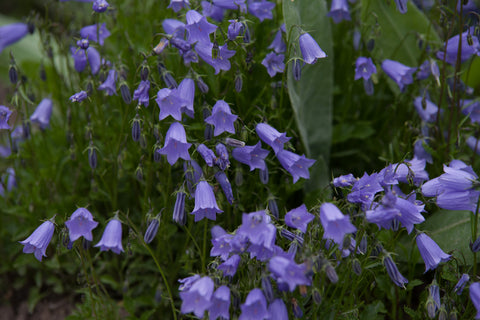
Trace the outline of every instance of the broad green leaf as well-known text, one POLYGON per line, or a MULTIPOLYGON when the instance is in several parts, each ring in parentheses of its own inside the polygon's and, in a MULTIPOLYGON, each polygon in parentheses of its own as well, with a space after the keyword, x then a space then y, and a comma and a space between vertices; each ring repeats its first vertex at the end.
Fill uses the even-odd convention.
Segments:
POLYGON ((291 64, 288 64, 287 75, 288 92, 294 113, 296 122, 308 157, 318 160, 311 169, 311 178, 306 185, 307 190, 312 191, 328 185, 328 166, 332 132, 332 104, 333 82, 333 51, 331 27, 330 20, 327 16, 326 0, 283 0, 283 10, 290 56, 287 58, 300 57, 300 50, 298 46, 298 39, 302 29, 310 34, 329 57, 317 60, 316 64, 303 66, 301 78, 298 82, 294 80, 291 70, 291 64), (312 177, 321 177, 315 179, 312 177))
MULTIPOLYGON (((378 65, 385 59, 389 59, 397 61, 411 67, 418 67, 426 57, 423 53, 419 45, 419 40, 423 38, 423 47, 430 42, 437 44, 441 43, 439 36, 434 30, 432 24, 420 10, 412 3, 408 1, 408 12, 402 15, 397 9, 394 1, 362 0, 361 3, 362 36, 365 41, 371 39, 375 39, 375 46, 372 55, 378 65)), ((394 83, 389 81, 390 85, 395 92, 399 93, 398 87, 394 83)))
POLYGON ((460 263, 473 264, 473 255, 469 247, 469 243, 472 235, 471 228, 471 212, 467 211, 462 211, 440 210, 427 219, 421 226, 423 230, 427 231, 429 236, 447 253, 453 253, 458 258, 458 262, 460 263))

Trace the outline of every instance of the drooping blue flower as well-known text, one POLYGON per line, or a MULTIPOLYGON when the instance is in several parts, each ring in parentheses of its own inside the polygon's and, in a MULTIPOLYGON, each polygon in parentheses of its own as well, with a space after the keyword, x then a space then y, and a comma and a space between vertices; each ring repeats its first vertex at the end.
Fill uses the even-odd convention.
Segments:
POLYGON ((73 102, 80 102, 86 99, 88 96, 86 92, 82 90, 83 91, 79 91, 81 92, 76 93, 69 98, 70 101, 73 102))
POLYGON ((272 12, 275 7, 275 3, 269 1, 263 0, 257 1, 259 0, 248 0, 248 12, 259 19, 261 23, 264 19, 273 19, 273 14, 272 12))
POLYGON ((231 63, 228 59, 235 55, 236 52, 233 50, 229 50, 226 43, 222 46, 218 47, 218 52, 217 56, 213 59, 212 52, 214 44, 209 42, 199 42, 195 45, 195 49, 199 56, 208 64, 215 68, 215 74, 217 74, 222 70, 228 71, 231 67, 231 63))
POLYGON ((413 83, 413 75, 417 68, 411 68, 402 64, 402 63, 395 61, 386 59, 382 63, 382 68, 387 75, 393 80, 394 80, 399 87, 401 92, 403 92, 406 86, 413 83))
POLYGON ((160 212, 155 218, 151 219, 145 232, 144 237, 144 242, 148 244, 152 242, 156 236, 159 228, 160 222, 160 212))
POLYGON ((85 208, 78 208, 71 216, 69 220, 65 222, 65 224, 69 231, 69 237, 71 242, 72 242, 83 236, 86 240, 91 241, 93 240, 92 230, 98 226, 98 222, 94 221, 91 213, 85 208))
POLYGON ((323 239, 330 239, 340 246, 343 246, 343 241, 346 234, 355 232, 357 230, 355 226, 350 222, 350 218, 348 215, 344 215, 334 204, 330 203, 324 203, 320 208, 320 219, 324 230, 323 239))
POLYGON ((248 293, 245 303, 240 306, 241 310, 241 314, 240 315, 239 320, 259 320, 268 319, 269 315, 267 309, 267 305, 265 297, 261 289, 255 288, 248 293))
POLYGON ((315 216, 309 213, 305 204, 303 204, 299 207, 291 210, 285 215, 285 222, 287 226, 298 229, 304 233, 306 233, 307 227, 310 222, 315 218, 315 216))
POLYGON ((457 295, 461 295, 466 284, 470 279, 470 277, 468 274, 464 273, 461 277, 457 283, 454 288, 454 292, 458 293, 457 294, 457 295))
POLYGON ((331 7, 331 8, 327 16, 331 17, 336 24, 344 20, 346 20, 350 21, 351 19, 347 0, 332 0, 331 7))
POLYGON ((409 0, 395 0, 396 5, 397 9, 401 14, 405 14, 407 11, 407 1, 409 0))
POLYGON ((158 106, 160 110, 159 116, 159 120, 163 120, 170 115, 177 121, 181 121, 182 115, 182 105, 186 102, 178 95, 178 89, 172 88, 174 89, 164 88, 158 91, 156 101, 158 106))
POLYGON ((84 27, 80 30, 80 35, 81 37, 98 43, 102 46, 104 45, 104 40, 111 35, 111 34, 107 28, 105 23, 104 23, 100 25, 95 24, 84 27), (98 38, 97 35, 97 28, 98 30, 98 38))
POLYGON ((437 113, 438 113, 438 109, 437 105, 436 105, 425 97, 416 97, 414 101, 414 105, 421 119, 426 122, 432 123, 436 121, 437 113))
POLYGON ((71 47, 70 50, 72 56, 74 60, 74 67, 77 72, 82 72, 85 68, 87 64, 87 58, 84 50, 80 50, 74 47, 71 47))
POLYGON ((273 149, 275 154, 284 149, 284 144, 292 138, 286 136, 286 132, 281 133, 271 126, 265 123, 258 123, 255 128, 256 132, 260 139, 268 145, 273 149))
POLYGON ((386 255, 383 259, 383 263, 387 271, 387 273, 395 284, 400 287, 405 288, 405 284, 409 281, 402 275, 398 269, 398 268, 393 260, 390 255, 386 255))
POLYGON ((214 132, 214 136, 217 136, 224 132, 235 133, 234 123, 238 117, 237 115, 233 115, 229 106, 224 100, 218 100, 215 104, 212 110, 212 115, 206 118, 205 122, 214 126, 215 128, 214 132))
POLYGON ((208 310, 209 314, 209 320, 215 320, 220 317, 226 320, 230 319, 230 314, 229 310, 230 304, 230 290, 228 286, 224 285, 218 287, 213 294, 211 301, 212 303, 208 310))
POLYGON ((245 29, 244 24, 241 22, 237 20, 229 20, 230 24, 228 27, 228 39, 232 41, 236 40, 236 38, 244 33, 245 29))
POLYGON ((268 49, 271 49, 275 51, 273 52, 280 53, 284 53, 286 50, 286 45, 283 39, 282 34, 283 30, 279 29, 276 34, 273 41, 272 42, 269 46, 268 49))
POLYGON ((142 80, 139 85, 137 89, 134 91, 133 100, 137 100, 139 104, 143 104, 146 108, 147 107, 149 106, 149 102, 150 96, 149 98, 150 81, 148 80, 142 80))
POLYGON ((459 160, 453 160, 447 167, 445 164, 443 168, 445 173, 438 177, 430 180, 422 185, 422 193, 428 197, 437 197, 436 203, 440 208, 451 210, 468 210, 474 213, 476 210, 478 200, 480 193, 476 187, 478 179, 477 174, 473 171, 472 167, 459 160))
POLYGON ((115 217, 109 221, 105 229, 101 239, 94 247, 100 247, 100 251, 106 251, 110 250, 117 254, 119 254, 124 251, 122 244, 122 225, 120 221, 115 217))
POLYGON ((24 245, 23 252, 26 253, 34 253, 35 258, 41 262, 44 255, 46 258, 46 250, 50 242, 54 232, 55 227, 53 221, 47 220, 40 225, 26 240, 19 242, 24 245))
MULTIPOLYGON (((469 29, 461 34, 461 49, 460 62, 464 62, 468 59, 475 54, 479 55, 480 44, 478 38, 475 34, 475 27, 470 27, 469 29)), ((456 65, 458 51, 460 42, 460 34, 448 39, 448 41, 445 48, 438 51, 436 55, 439 60, 444 60, 448 63, 452 65, 456 65)))
POLYGON ((185 130, 182 124, 175 122, 170 125, 170 126, 166 134, 165 143, 164 147, 156 151, 160 153, 160 154, 167 155, 167 159, 170 165, 174 165, 177 161, 179 157, 185 160, 190 160, 190 156, 187 150, 191 147, 191 143, 187 143, 185 130))
POLYGON ((109 3, 105 0, 95 0, 93 3, 92 8, 95 12, 99 13, 103 13, 104 12, 108 9, 109 5, 109 3))
POLYGON ((306 269, 305 265, 298 265, 293 261, 284 257, 278 256, 274 256, 270 261, 268 267, 272 273, 276 280, 279 286, 284 285, 288 287, 290 292, 294 291, 297 285, 311 285, 311 280, 307 278, 306 273, 306 269))
POLYGON ((371 59, 372 58, 362 57, 358 57, 356 61, 355 78, 353 79, 357 80, 361 78, 365 79, 366 80, 370 79, 372 74, 376 74, 377 72, 376 67, 373 63, 371 59))
POLYGON ((312 36, 308 33, 303 33, 299 38, 299 43, 304 62, 308 64, 314 64, 318 59, 327 57, 326 53, 320 48, 318 44, 312 36))
POLYGON ((12 129, 12 128, 8 123, 10 117, 12 113, 12 111, 8 108, 6 106, 0 105, 0 130, 3 129, 12 129))
POLYGON ((445 262, 451 259, 451 255, 446 254, 438 245, 434 240, 424 233, 420 233, 416 238, 416 242, 421 255, 425 263, 426 271, 436 269, 440 262, 445 262))
POLYGON ((187 23, 186 27, 187 33, 187 41, 191 44, 198 42, 210 43, 210 34, 214 32, 218 28, 216 25, 212 24, 207 21, 206 17, 194 10, 187 11, 186 17, 187 23))
POLYGON ((197 151, 202 157, 205 161, 206 163, 209 167, 213 167, 216 157, 213 151, 203 144, 201 144, 197 146, 197 151))
POLYGON ((241 260, 240 256, 236 254, 234 254, 224 262, 218 266, 218 269, 223 271, 223 276, 225 277, 230 276, 228 277, 233 277, 235 274, 237 270, 239 264, 241 260))
POLYGON ((169 6, 166 8, 170 8, 175 12, 177 12, 184 8, 189 8, 190 5, 189 0, 171 0, 169 6))
POLYGON ((315 160, 306 158, 305 155, 300 156, 290 151, 286 150, 281 150, 276 154, 277 158, 284 169, 288 171, 292 175, 293 179, 293 183, 297 182, 299 178, 309 179, 310 177, 308 169, 315 163, 315 160))
POLYGON ((110 69, 107 78, 98 88, 98 90, 105 91, 107 95, 111 96, 112 95, 116 95, 116 87, 117 75, 115 69, 110 69))
POLYGON ((185 291, 180 292, 180 296, 182 300, 181 313, 186 314, 192 312, 199 318, 203 318, 205 311, 209 309, 212 303, 211 299, 214 289, 214 283, 212 279, 206 276, 197 280, 192 284, 190 288, 183 290, 185 291))
POLYGON ((193 79, 189 78, 184 78, 178 86, 177 91, 178 95, 183 99, 182 110, 185 114, 191 118, 194 118, 194 106, 195 88, 195 84, 193 79))
POLYGON ((34 112, 30 117, 30 121, 33 123, 37 123, 40 127, 42 130, 47 128, 49 126, 50 120, 52 113, 53 108, 53 104, 52 100, 48 98, 44 98, 39 104, 34 112))
POLYGON ((267 69, 267 71, 270 76, 270 77, 274 77, 276 73, 283 73, 285 66, 283 60, 284 62, 284 55, 282 54, 277 54, 273 52, 271 52, 263 59, 262 63, 267 69))
POLYGON ((218 206, 212 188, 207 181, 201 180, 197 185, 195 192, 195 205, 194 210, 190 213, 195 215, 195 222, 199 221, 206 217, 208 219, 212 220, 216 220, 216 214, 223 212, 218 206))
POLYGON ((376 172, 371 175, 364 173, 364 175, 354 183, 351 191, 348 195, 347 198, 349 202, 362 204, 362 208, 368 208, 373 201, 375 194, 383 190, 383 188, 380 184, 380 177, 376 172))
POLYGON ((202 2, 201 0, 201 5, 203 10, 202 12, 204 16, 209 17, 219 22, 222 22, 224 18, 224 9, 208 1, 203 0, 202 2))
POLYGON ((261 142, 259 141, 256 145, 252 146, 246 146, 238 148, 233 149, 232 154, 233 158, 238 161, 242 163, 250 166, 250 171, 257 169, 265 170, 266 166, 265 161, 266 156, 268 155, 269 151, 261 148, 261 142))
POLYGON ((281 320, 288 320, 288 311, 282 299, 278 298, 279 299, 276 299, 269 305, 268 310, 270 317, 270 319, 281 320))
POLYGON ((246 9, 245 0, 214 0, 212 1, 214 5, 223 9, 239 10, 242 12, 246 12, 246 9))
POLYGON ((234 200, 233 195, 231 184, 226 175, 225 172, 221 171, 217 171, 215 174, 216 181, 219 183, 229 203, 232 204, 234 200))
POLYGON ((255 211, 257 212, 247 213, 243 213, 242 218, 242 222, 241 226, 237 230, 236 236, 243 236, 250 241, 250 243, 268 248, 272 248, 275 242, 276 234, 276 229, 271 222, 270 217, 266 214, 265 210, 255 211))
POLYGON ((200 275, 196 274, 195 275, 180 279, 177 281, 182 284, 179 285, 179 290, 180 292, 184 291, 188 291, 192 287, 195 282, 201 278, 200 275))
POLYGON ((480 282, 476 282, 472 284, 471 284, 469 288, 470 298, 477 311, 477 313, 475 317, 475 319, 480 319, 480 282))
POLYGON ((19 41, 28 34, 29 30, 28 24, 22 23, 14 23, 0 27, 0 53, 8 46, 13 44, 19 41))
POLYGON ((233 238, 233 235, 227 233, 222 227, 218 226, 214 226, 211 230, 212 236, 212 248, 210 252, 210 256, 214 257, 215 256, 220 256, 221 259, 225 261, 228 257, 232 251, 231 243, 233 238))
POLYGON ((439 68, 435 60, 426 59, 420 66, 417 72, 416 76, 418 80, 422 80, 426 79, 432 74, 438 82, 440 75, 440 73, 439 68))

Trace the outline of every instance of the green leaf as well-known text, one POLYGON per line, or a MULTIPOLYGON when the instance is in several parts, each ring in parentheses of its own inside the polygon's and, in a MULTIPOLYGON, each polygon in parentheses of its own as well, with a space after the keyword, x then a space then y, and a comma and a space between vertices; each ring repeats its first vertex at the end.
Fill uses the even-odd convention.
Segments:
POLYGON ((320 59, 314 65, 305 65, 302 69, 302 75, 299 81, 294 81, 290 63, 287 67, 287 77, 288 91, 298 128, 308 157, 315 159, 323 158, 323 161, 317 161, 311 169, 315 176, 323 178, 313 179, 306 185, 307 191, 315 190, 328 185, 328 165, 332 131, 332 105, 333 83, 333 50, 331 24, 327 14, 326 0, 283 0, 283 10, 289 47, 290 57, 300 57, 300 51, 298 45, 298 38, 301 33, 300 27, 314 38, 322 49, 329 57, 320 59))
POLYGON ((458 262, 464 264, 473 264, 473 255, 469 247, 469 243, 472 235, 471 228, 471 211, 462 211, 440 210, 427 219, 422 225, 422 230, 427 231, 429 236, 439 245, 442 250, 448 253, 453 253, 458 258, 458 262))
MULTIPOLYGON (((411 67, 418 67, 426 56, 419 46, 419 39, 423 39, 423 48, 427 42, 441 43, 439 36, 434 30, 432 24, 426 17, 413 3, 409 2, 407 13, 401 14, 396 8, 394 1, 362 0, 361 5, 362 35, 366 42, 370 39, 375 39, 375 46, 372 55, 378 64, 385 59, 389 59, 397 61, 411 67)), ((389 81, 393 91, 399 93, 398 87, 393 81, 389 81)))

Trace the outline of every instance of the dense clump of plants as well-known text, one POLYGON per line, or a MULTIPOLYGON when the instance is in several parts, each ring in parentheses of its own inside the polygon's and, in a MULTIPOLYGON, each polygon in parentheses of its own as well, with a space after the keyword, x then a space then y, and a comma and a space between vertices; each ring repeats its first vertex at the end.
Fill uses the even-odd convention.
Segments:
MULTIPOLYGON (((19 21, 4 21, 0 27, 0 52, 3 92, 0 99, 1 249, 0 285, 9 292, 24 292, 32 312, 39 301, 52 295, 71 295, 77 303, 69 319, 161 318, 258 319, 318 318, 341 319, 435 319, 480 318, 480 284, 477 280, 478 220, 480 197, 479 161, 479 68, 478 10, 474 1, 219 0, 117 1, 96 0, 89 2, 48 2, 19 21)), ((5 296, 1 304, 16 304, 5 296)))

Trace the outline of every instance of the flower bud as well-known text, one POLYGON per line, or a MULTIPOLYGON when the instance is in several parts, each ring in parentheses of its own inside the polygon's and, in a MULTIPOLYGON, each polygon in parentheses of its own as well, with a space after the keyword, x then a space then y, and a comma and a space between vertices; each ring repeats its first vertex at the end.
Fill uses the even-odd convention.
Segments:
POLYGON ((237 92, 241 92, 243 86, 243 82, 242 75, 239 73, 237 73, 235 77, 234 84, 236 93, 237 92))
POLYGON ((243 23, 245 28, 245 33, 244 31, 243 39, 244 43, 250 43, 251 41, 251 35, 247 24, 245 23, 243 23))
POLYGON ((148 80, 149 72, 149 67, 144 65, 143 64, 140 74, 142 82, 143 81, 144 81, 148 80))
POLYGON ((313 294, 313 301, 317 304, 321 304, 322 300, 322 297, 320 293, 317 289, 314 289, 313 294))
POLYGON ((303 316, 303 312, 298 303, 296 299, 294 298, 293 297, 291 301, 292 305, 292 309, 293 313, 296 318, 302 318, 303 316))
POLYGON ((261 279, 261 282, 262 290, 269 304, 274 300, 274 295, 273 290, 269 277, 265 276, 264 275, 261 279))
POLYGON ((132 99, 130 91, 128 86, 124 81, 120 86, 120 90, 123 101, 127 104, 130 104, 132 101, 132 99))
POLYGON ((279 211, 277 203, 275 199, 274 198, 270 198, 268 201, 268 208, 271 214, 275 220, 278 220, 279 218, 279 211))
POLYGON ((154 299, 154 300, 158 305, 162 300, 162 291, 160 287, 161 286, 158 286, 155 292, 154 299))
POLYGON ((138 113, 133 120, 132 123, 132 140, 136 142, 140 140, 141 132, 141 123, 138 113))
POLYGON ((213 137, 214 128, 213 125, 209 124, 206 124, 205 127, 204 135, 204 139, 207 141, 210 141, 213 137))
POLYGON ((159 215, 150 221, 144 236, 144 242, 148 244, 152 242, 156 235, 157 234, 160 222, 159 219, 159 215))
POLYGON ((245 146, 245 142, 232 138, 225 138, 225 143, 230 146, 238 148, 243 147, 245 146))
POLYGON ((224 171, 219 171, 215 173, 215 177, 217 181, 220 185, 229 203, 232 204, 234 199, 231 185, 224 171))
POLYGON ((94 147, 92 142, 91 142, 89 147, 88 148, 88 152, 87 150, 89 164, 92 170, 95 170, 98 164, 97 161, 97 155, 95 147, 94 147))
POLYGON ((209 89, 208 85, 204 82, 202 78, 198 76, 196 79, 197 83, 197 85, 199 89, 202 93, 208 93, 209 89))
POLYGON ((325 270, 324 270, 331 283, 335 284, 337 283, 339 279, 334 267, 329 263, 325 265, 325 270))
POLYGON ((366 47, 369 52, 370 52, 374 49, 375 45, 375 39, 372 38, 368 40, 366 47))
POLYGON ((260 180, 262 184, 268 184, 269 178, 268 166, 265 166, 265 170, 259 169, 259 174, 260 180))
POLYGON ((143 168, 141 164, 139 164, 136 169, 135 171, 135 175, 137 179, 137 180, 142 181, 143 179, 143 168))
POLYGON ((299 81, 301 78, 301 63, 299 59, 294 59, 292 63, 293 63, 292 68, 293 76, 294 80, 299 81))
POLYGON ((295 257, 297 253, 298 249, 298 244, 296 242, 292 242, 290 245, 289 249, 288 250, 288 254, 289 254, 293 257, 295 257))
POLYGON ((11 64, 9 70, 9 79, 12 84, 16 84, 18 81, 18 77, 17 68, 15 64, 11 64))
POLYGON ((89 48, 89 40, 87 39, 81 39, 76 42, 78 43, 76 43, 79 48, 80 46, 80 48, 85 50, 89 48))
POLYGON ((240 168, 238 168, 235 172, 235 176, 234 180, 236 185, 239 186, 241 186, 243 183, 243 176, 242 172, 240 168))
POLYGON ((475 253, 479 251, 480 251, 480 237, 479 237, 472 243, 470 240, 470 247, 471 251, 475 253))
POLYGON ((42 63, 40 67, 39 76, 42 81, 46 81, 46 77, 47 78, 45 69, 43 63, 42 63))
POLYGON ((185 206, 185 202, 186 194, 182 189, 177 193, 176 198, 176 200, 173 213, 173 220, 178 224, 183 226, 186 222, 185 206))
POLYGON ((374 93, 374 89, 373 82, 371 78, 367 79, 368 80, 363 79, 363 81, 365 92, 368 96, 372 96, 374 93))
POLYGON ((159 151, 160 151, 161 148, 157 143, 154 148, 153 157, 154 157, 154 161, 156 162, 160 162, 161 160, 161 155, 159 151))
POLYGON ((353 259, 352 264, 352 268, 354 273, 358 276, 360 276, 362 272, 361 264, 360 263, 358 259, 353 259))

